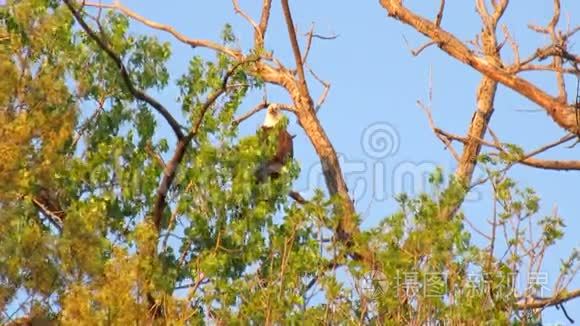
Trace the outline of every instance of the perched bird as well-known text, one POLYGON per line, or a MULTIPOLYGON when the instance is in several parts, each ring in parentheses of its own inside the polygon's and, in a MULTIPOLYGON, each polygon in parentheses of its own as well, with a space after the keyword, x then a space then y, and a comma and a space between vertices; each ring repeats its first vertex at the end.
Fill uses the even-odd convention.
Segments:
POLYGON ((260 138, 265 143, 269 136, 270 138, 273 132, 275 134, 275 147, 273 156, 261 164, 260 165, 256 173, 256 178, 259 183, 264 182, 269 177, 275 178, 279 177, 283 167, 288 161, 293 159, 293 140, 294 136, 290 135, 285 127, 281 127, 278 125, 284 116, 280 109, 272 105, 269 106, 263 123, 259 131, 260 138))

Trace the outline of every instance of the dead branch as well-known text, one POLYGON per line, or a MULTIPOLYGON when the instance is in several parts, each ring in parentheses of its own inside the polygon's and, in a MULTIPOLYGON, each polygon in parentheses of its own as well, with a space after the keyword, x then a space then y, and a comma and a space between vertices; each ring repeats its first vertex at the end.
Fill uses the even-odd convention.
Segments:
POLYGON ((255 36, 255 45, 256 49, 261 49, 264 45, 265 36, 268 24, 271 8, 271 4, 272 0, 263 0, 262 10, 258 32, 255 36))
POLYGON ((567 68, 563 67, 557 68, 552 64, 547 65, 525 64, 527 65, 522 65, 518 68, 518 72, 529 71, 548 71, 555 72, 572 75, 576 75, 578 71, 574 68, 567 68))
POLYGON ((389 0, 381 0, 380 3, 388 12, 390 16, 402 22, 411 26, 432 40, 438 43, 441 49, 454 58, 470 66, 491 79, 504 85, 529 99, 544 109, 559 126, 573 133, 580 133, 580 129, 575 122, 575 115, 571 106, 548 94, 530 82, 515 75, 505 68, 477 55, 455 36, 428 20, 412 12, 404 6, 401 1, 389 0))
POLYGON ((520 59, 519 46, 509 31, 509 30, 506 24, 502 25, 502 30, 504 34, 506 40, 510 45, 511 46, 514 57, 514 61, 513 65, 518 67, 521 66, 520 63, 520 59))
POLYGON ((240 15, 253 27, 256 34, 257 35, 261 34, 260 33, 260 29, 258 25, 248 14, 243 11, 239 5, 239 4, 238 0, 232 0, 232 5, 233 3, 235 13, 236 13, 240 15))
POLYGON ((430 41, 422 45, 415 49, 412 49, 406 37, 403 34, 403 38, 408 49, 411 53, 412 55, 416 57, 417 56, 424 50, 429 47, 438 43, 434 41, 430 41))
POLYGON ((315 111, 318 112, 325 101, 327 97, 330 90, 331 84, 323 80, 309 67, 307 67, 312 76, 323 86, 323 91, 318 99, 316 104, 315 107, 315 111))
POLYGON ((268 104, 266 100, 264 100, 258 104, 252 109, 239 117, 234 119, 232 123, 234 125, 238 125, 242 122, 254 115, 256 113, 268 107, 268 104))
POLYGON ((435 23, 436 26, 440 26, 442 21, 444 11, 445 7, 445 0, 441 0, 440 2, 440 6, 438 12, 436 16, 435 23))
POLYGON ((314 33, 314 23, 313 23, 309 32, 305 35, 307 38, 306 45, 304 53, 302 57, 302 62, 306 64, 311 47, 314 33))
MULTIPOLYGON (((572 170, 580 170, 580 161, 574 160, 555 160, 537 159, 532 157, 571 140, 576 139, 577 135, 568 135, 554 142, 541 147, 525 154, 520 158, 511 163, 512 165, 517 163, 532 167, 550 170, 561 170, 565 171, 572 170)), ((436 127, 435 132, 442 135, 446 139, 457 141, 463 143, 467 143, 467 138, 450 133, 437 128, 436 127)), ((507 154, 508 152, 501 144, 495 143, 491 143, 482 139, 477 139, 481 144, 507 154)), ((481 182, 477 182, 479 185, 481 182)))
MULTIPOLYGON (((556 27, 560 19, 561 11, 561 7, 560 0, 554 0, 554 12, 553 16, 551 20, 546 28, 550 36, 551 42, 556 46, 563 49, 565 52, 565 43, 559 36, 556 30, 556 27)), ((562 56, 554 56, 552 60, 553 60, 553 65, 556 71, 556 78, 558 90, 558 97, 560 101, 565 103, 567 99, 567 95, 564 77, 563 73, 561 71, 563 64, 563 60, 562 56)))
MULTIPOLYGON (((489 78, 483 77, 477 89, 476 100, 476 109, 469 124, 467 137, 459 163, 457 168, 455 174, 462 183, 469 184, 477 163, 477 158, 481 150, 481 144, 480 140, 484 138, 492 115, 494 111, 493 107, 497 88, 497 83, 489 78)), ((496 44, 495 39, 491 45, 496 44)))
POLYGON ((232 125, 238 125, 242 122, 246 120, 258 112, 266 108, 270 107, 275 108, 279 110, 290 112, 295 112, 296 109, 291 105, 282 103, 269 103, 265 100, 264 100, 255 106, 249 111, 238 117, 233 120, 232 125))
POLYGON ((325 40, 333 40, 339 37, 337 36, 339 35, 334 35, 326 36, 314 33, 314 23, 313 23, 309 32, 304 35, 307 37, 306 46, 304 53, 302 57, 302 61, 305 65, 307 61, 307 60, 312 44, 312 40, 315 38, 325 40))
POLYGON ((435 134, 442 142, 445 146, 451 153, 454 158, 458 161, 461 159, 453 147, 451 143, 450 138, 445 135, 440 129, 436 127, 434 120, 432 116, 431 109, 420 101, 417 101, 417 105, 421 108, 426 115, 428 120, 429 125, 432 130, 435 134))

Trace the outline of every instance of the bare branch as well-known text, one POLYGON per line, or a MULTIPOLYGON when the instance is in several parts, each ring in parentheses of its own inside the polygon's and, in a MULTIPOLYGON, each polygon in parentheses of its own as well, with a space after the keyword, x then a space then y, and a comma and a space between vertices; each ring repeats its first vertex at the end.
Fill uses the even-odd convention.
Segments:
POLYGON ((268 107, 268 103, 264 100, 258 104, 251 110, 247 112, 239 117, 234 119, 235 120, 231 123, 234 125, 238 125, 242 122, 249 118, 256 113, 268 107))
POLYGON ((413 56, 418 56, 422 51, 431 46, 436 44, 438 43, 434 41, 430 41, 422 45, 415 49, 413 49, 411 48, 409 43, 405 36, 403 34, 403 38, 405 42, 407 47, 413 56))
POLYGON ((564 68, 562 67, 558 69, 553 64, 545 65, 526 64, 519 67, 518 72, 529 71, 549 71, 572 75, 577 75, 578 71, 574 68, 564 68))
MULTIPOLYGON (((469 184, 472 178, 477 162, 477 158, 481 151, 481 144, 480 140, 484 138, 488 128, 490 120, 494 112, 494 104, 497 87, 497 82, 483 76, 478 86, 476 94, 476 107, 468 127, 467 142, 464 143, 463 152, 455 173, 458 179, 465 184, 469 184)), ((484 49, 490 60, 498 60, 498 56, 495 50, 497 43, 492 32, 484 31, 482 37, 487 42, 489 42, 489 46, 484 49)), ((461 200, 458 204, 462 203, 461 200)))
POLYGON ((303 55, 302 60, 303 64, 306 64, 310 51, 312 44, 312 40, 315 38, 323 40, 332 40, 336 39, 339 35, 334 35, 326 36, 314 33, 314 24, 312 24, 310 31, 304 35, 307 37, 306 48, 303 55))
POLYGON ((519 163, 532 167, 537 168, 548 170, 567 171, 580 171, 580 161, 574 160, 547 160, 531 158, 528 158, 523 160, 519 161, 519 163))
POLYGON ((323 40, 332 40, 337 39, 340 35, 335 34, 333 35, 328 36, 314 33, 313 32, 312 37, 315 38, 323 40))
POLYGON ((551 96, 530 82, 513 74, 505 68, 485 58, 479 57, 455 36, 426 19, 417 15, 404 7, 401 1, 380 0, 381 5, 388 11, 390 16, 395 18, 411 26, 421 33, 438 43, 440 48, 448 54, 497 82, 501 83, 534 102, 545 110, 559 126, 574 133, 580 133, 580 129, 575 122, 575 113, 571 106, 551 96))
POLYGON ((509 31, 509 30, 506 24, 502 25, 502 30, 508 43, 510 44, 514 57, 514 65, 519 67, 520 65, 520 60, 519 47, 517 43, 509 31))
POLYGON ((260 33, 255 35, 255 44, 256 48, 260 48, 264 46, 264 41, 270 15, 271 9, 271 4, 272 0, 263 0, 262 10, 258 32, 260 33))
POLYGON ((441 137, 441 135, 446 136, 440 129, 436 127, 434 120, 432 116, 431 109, 420 101, 417 101, 418 106, 423 110, 427 117, 428 121, 430 127, 438 138, 442 141, 445 146, 451 153, 454 158, 459 162, 460 158, 458 154, 453 147, 450 141, 449 142, 450 137, 441 137))
POLYGON ((572 134, 569 134, 552 143, 543 146, 539 148, 524 155, 522 159, 525 159, 530 158, 544 152, 548 150, 556 147, 564 143, 577 138, 577 136, 572 134))
POLYGON ((238 14, 239 14, 253 27, 256 34, 257 35, 259 35, 260 31, 258 24, 246 13, 242 10, 239 4, 238 0, 232 0, 233 5, 234 7, 234 11, 238 14))
POLYGON ((331 84, 323 80, 309 67, 308 68, 308 69, 311 74, 318 82, 322 84, 323 88, 323 91, 318 99, 316 104, 315 105, 315 111, 318 112, 325 101, 327 97, 330 90, 331 84))
POLYGON ((435 20, 435 24, 436 26, 440 26, 442 20, 445 7, 445 0, 441 0, 440 3, 439 11, 438 12, 435 20))
MULTIPOLYGON (((537 159, 533 157, 550 149, 576 138, 578 136, 570 134, 556 141, 525 154, 517 160, 509 164, 509 168, 514 164, 519 163, 527 166, 551 170, 580 170, 580 161, 574 160, 551 160, 537 159)), ((467 143, 467 138, 450 133, 437 128, 436 127, 435 132, 442 135, 447 139, 463 143, 467 143)), ((499 142, 491 143, 482 139, 477 139, 478 142, 485 146, 499 150, 500 152, 507 153, 507 151, 499 142)), ((479 181, 475 184, 480 184, 483 182, 479 181)))
POLYGON ((71 147, 72 148, 74 149, 90 125, 104 110, 104 100, 105 100, 104 96, 97 101, 98 106, 97 108, 90 117, 85 120, 80 126, 77 131, 73 139, 71 147))
MULTIPOLYGON (((486 239, 493 243, 493 235, 488 235, 482 231, 476 226, 471 222, 469 218, 466 217, 462 220, 464 221, 477 233, 486 239)), ((494 251, 492 250, 491 250, 492 252, 494 251)))
POLYGON ((287 27, 296 65, 296 69, 298 74, 299 79, 305 90, 307 87, 302 59, 302 55, 299 46, 295 29, 288 2, 288 0, 282 0, 282 6, 287 27))
POLYGON ((271 107, 281 110, 289 112, 295 112, 295 108, 292 105, 280 103, 268 103, 265 99, 259 103, 250 110, 232 121, 232 125, 238 125, 242 122, 246 120, 258 112, 266 108, 271 107))
POLYGON ((314 23, 313 23, 309 32, 305 35, 307 38, 306 46, 302 60, 303 63, 306 64, 311 47, 314 33, 314 23))

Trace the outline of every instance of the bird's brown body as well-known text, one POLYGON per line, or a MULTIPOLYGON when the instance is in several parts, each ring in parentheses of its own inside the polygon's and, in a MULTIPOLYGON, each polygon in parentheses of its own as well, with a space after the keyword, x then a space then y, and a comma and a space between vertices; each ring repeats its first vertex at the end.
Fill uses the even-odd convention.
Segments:
POLYGON ((260 166, 257 175, 258 182, 264 181, 266 177, 278 177, 282 168, 289 160, 293 159, 293 136, 289 134, 285 128, 279 128, 277 125, 283 115, 277 111, 279 110, 269 109, 265 121, 260 130, 261 138, 265 144, 267 138, 270 137, 272 132, 277 132, 276 136, 275 145, 276 147, 273 156, 260 166))

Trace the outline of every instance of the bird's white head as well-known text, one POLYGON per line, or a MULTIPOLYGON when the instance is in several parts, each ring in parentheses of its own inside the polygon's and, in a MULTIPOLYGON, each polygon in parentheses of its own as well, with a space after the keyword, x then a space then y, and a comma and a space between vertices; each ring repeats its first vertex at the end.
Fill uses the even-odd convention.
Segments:
POLYGON ((272 106, 269 106, 263 123, 262 126, 265 127, 273 127, 282 119, 283 115, 280 111, 280 109, 272 106))

